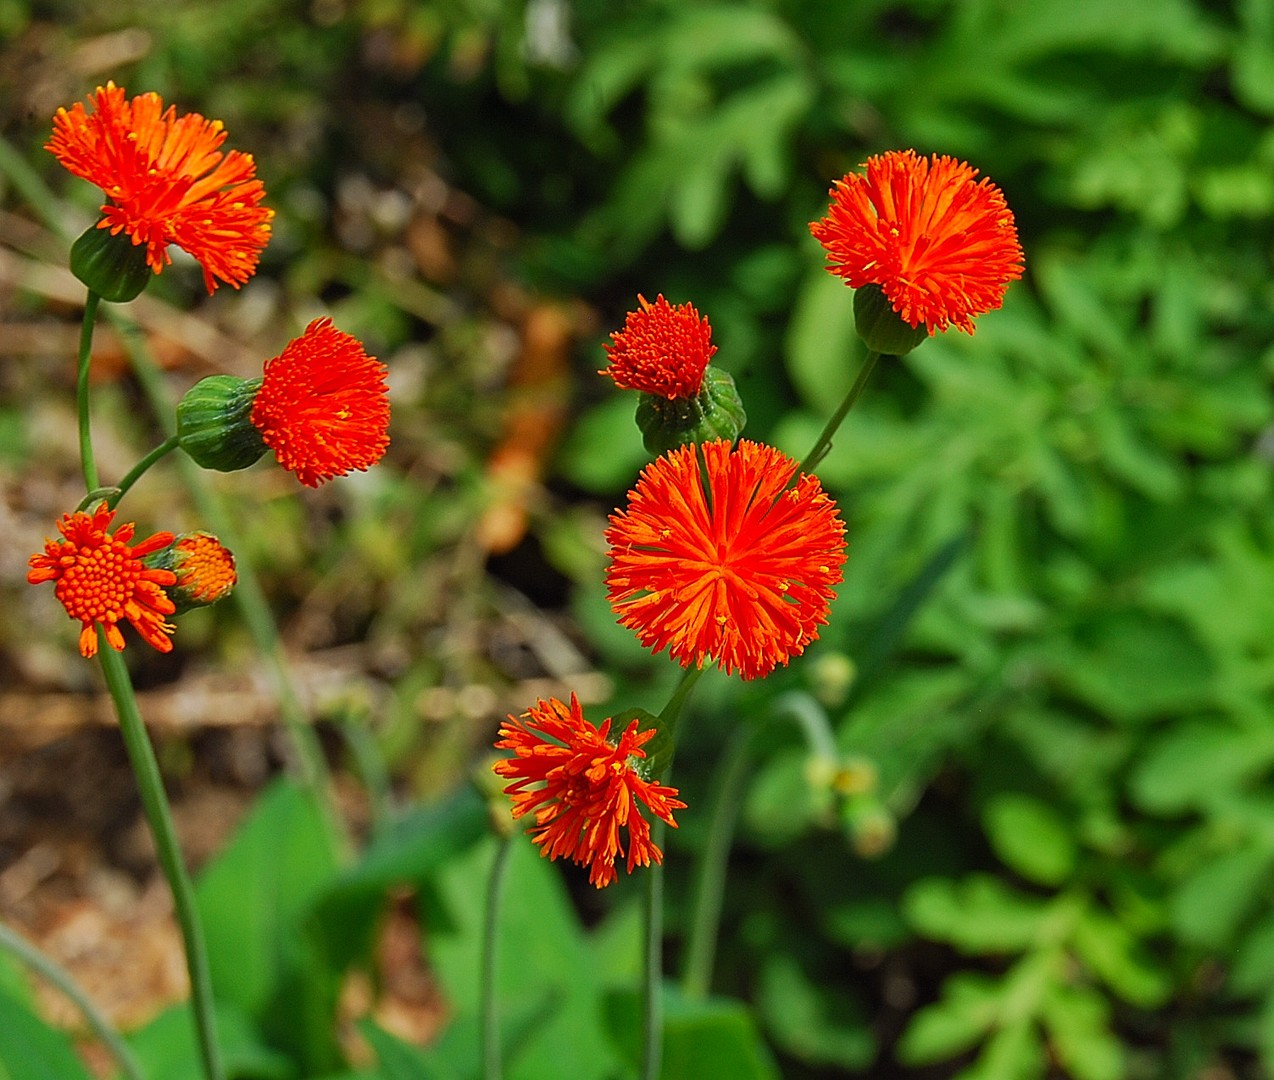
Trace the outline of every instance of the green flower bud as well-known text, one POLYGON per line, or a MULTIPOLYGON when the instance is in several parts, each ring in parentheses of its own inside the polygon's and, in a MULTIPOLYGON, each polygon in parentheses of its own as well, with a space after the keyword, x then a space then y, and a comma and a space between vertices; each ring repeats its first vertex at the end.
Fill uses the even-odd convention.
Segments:
POLYGON ((72 245, 70 253, 70 268, 73 274, 92 291, 108 302, 127 302, 137 297, 145 288, 152 274, 146 261, 147 246, 134 244, 129 236, 122 232, 114 235, 108 230, 93 226, 80 235, 72 245))
POLYGON ((671 399, 655 394, 643 393, 636 409, 636 422, 642 432, 645 448, 654 456, 688 443, 698 443, 721 439, 735 440, 742 431, 746 423, 744 408, 731 376, 722 370, 708 366, 704 373, 701 389, 696 396, 671 399))
POLYGON ((179 445, 199 466, 219 471, 233 471, 246 468, 255 463, 267 450, 259 430, 251 422, 252 405, 262 384, 261 378, 247 380, 227 375, 214 375, 202 380, 189 390, 176 407, 179 445))
POLYGON ((855 290, 853 303, 857 333, 869 349, 883 355, 904 356, 929 337, 928 330, 923 322, 913 328, 899 316, 878 285, 866 284, 855 290))

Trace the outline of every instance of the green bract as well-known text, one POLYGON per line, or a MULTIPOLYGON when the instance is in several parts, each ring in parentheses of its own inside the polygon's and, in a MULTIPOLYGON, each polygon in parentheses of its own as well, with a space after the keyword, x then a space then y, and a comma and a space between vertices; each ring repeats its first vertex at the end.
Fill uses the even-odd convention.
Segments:
POLYGON ((76 278, 103 299, 112 302, 127 302, 137 297, 145 288, 151 276, 151 271, 146 261, 147 248, 143 245, 135 245, 127 235, 92 226, 79 236, 71 247, 69 266, 76 278))
POLYGON ((913 328, 898 315, 878 285, 869 284, 856 289, 853 302, 856 331, 868 348, 882 355, 904 356, 929 337, 926 326, 921 324, 913 328))
POLYGON ((189 390, 179 403, 176 410, 179 445, 199 466, 219 471, 235 471, 253 465, 266 451, 266 445, 250 418, 253 403, 261 385, 261 379, 246 380, 228 375, 214 375, 202 380, 189 390))
POLYGON ((746 414, 732 378, 726 371, 710 367, 705 372, 700 392, 696 397, 671 399, 643 392, 636 411, 636 421, 643 434, 644 445, 651 454, 656 456, 682 445, 722 439, 735 440, 746 425, 746 414))

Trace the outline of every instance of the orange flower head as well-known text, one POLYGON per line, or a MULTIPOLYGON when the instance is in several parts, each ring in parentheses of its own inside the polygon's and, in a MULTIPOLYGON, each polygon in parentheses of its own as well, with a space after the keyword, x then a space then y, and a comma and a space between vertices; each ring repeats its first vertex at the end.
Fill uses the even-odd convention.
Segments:
POLYGON ((732 453, 728 440, 700 444, 702 462, 691 445, 672 450, 643 469, 625 512, 612 514, 607 534, 610 562, 606 577, 609 598, 622 624, 634 630, 643 644, 657 653, 666 648, 683 667, 714 658, 728 674, 738 670, 744 679, 760 678, 802 651, 826 621, 845 558, 844 529, 835 505, 814 475, 805 474, 789 487, 798 464, 775 448, 742 439, 732 453))
POLYGON ((385 365, 368 356, 357 338, 336 329, 328 318, 312 321, 302 334, 287 345, 280 356, 266 362, 262 382, 249 417, 282 466, 310 488, 354 470, 365 470, 380 460, 388 445, 389 406, 385 365))
POLYGON ((156 93, 144 93, 127 101, 124 90, 109 82, 88 98, 91 112, 81 103, 57 110, 47 148, 72 173, 99 186, 107 198, 98 227, 129 236, 135 245, 147 247, 147 262, 156 274, 172 261, 167 246, 175 243, 202 264, 205 287, 212 294, 220 280, 237 288, 255 272, 260 254, 269 240, 273 211, 260 205, 265 192, 250 154, 219 150, 227 135, 222 124, 193 112, 179 117, 156 93))
POLYGON ((986 178, 976 182, 977 170, 949 156, 934 155, 927 160, 908 150, 890 152, 867 159, 865 176, 852 172, 833 184, 828 215, 810 225, 810 231, 826 250, 830 270, 856 289, 868 284, 878 285, 903 321, 914 328, 923 322, 931 335, 952 325, 972 334, 974 317, 1000 307, 1009 282, 1022 276, 1023 260, 1013 216, 1000 189, 986 178))
POLYGON ((175 628, 164 619, 176 609, 162 588, 176 583, 172 571, 146 567, 141 558, 170 544, 174 538, 172 532, 157 533, 138 544, 130 545, 136 527, 131 522, 120 526, 113 535, 107 531, 115 515, 104 500, 92 515, 79 511, 65 515, 56 523, 63 540, 46 540, 43 553, 30 556, 28 580, 32 585, 55 580, 55 594, 71 618, 82 622, 79 646, 82 655, 89 659, 97 653, 98 637, 95 628, 100 624, 112 649, 122 650, 125 643, 118 624, 127 619, 147 643, 163 653, 173 649, 169 635, 175 628))
POLYGON ((190 606, 203 606, 213 604, 230 593, 238 581, 234 556, 215 536, 205 532, 185 533, 174 541, 172 559, 176 572, 176 590, 190 606))
POLYGON ((496 749, 512 750, 515 755, 494 764, 494 773, 511 781, 503 790, 512 798, 514 818, 533 812, 535 825, 529 830, 542 855, 555 859, 565 856, 590 869, 590 882, 599 889, 616 880, 615 860, 625 854, 619 830, 627 829, 627 869, 662 862, 662 851, 652 842, 650 825, 640 810, 642 806, 674 828, 673 811, 687 805, 676 798, 677 790, 643 777, 637 763, 646 756, 641 747, 655 734, 654 729, 638 732, 638 722, 633 719, 613 743, 610 739, 611 719, 605 720, 599 730, 586 720, 574 693, 568 706, 555 699, 541 700, 519 719, 510 716, 500 729, 496 749))
POLYGON ((705 370, 716 349, 711 343, 711 326, 690 303, 673 307, 661 293, 653 305, 639 295, 640 310, 628 314, 624 328, 611 334, 612 343, 604 345, 610 364, 598 373, 610 376, 619 387, 657 395, 670 400, 694 397, 700 393, 705 370))

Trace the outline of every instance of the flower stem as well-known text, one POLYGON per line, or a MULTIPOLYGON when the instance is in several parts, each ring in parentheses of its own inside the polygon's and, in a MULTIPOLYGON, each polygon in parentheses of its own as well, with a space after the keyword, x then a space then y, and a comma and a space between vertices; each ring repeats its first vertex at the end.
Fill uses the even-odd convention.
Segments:
POLYGON ((703 998, 709 992, 714 964, 728 860, 734 829, 751 765, 752 731, 742 728, 737 730, 728 747, 717 774, 717 789, 708 826, 707 842, 702 855, 690 923, 688 941, 681 984, 683 993, 688 997, 703 998))
POLYGON ((214 1009, 209 963, 191 882, 179 846, 161 774, 138 708, 131 680, 122 656, 111 648, 99 626, 99 657, 107 685, 115 705, 121 732, 136 779, 143 806, 155 844, 159 861, 172 893, 175 910, 183 938, 191 987, 191 1003, 205 1080, 224 1080, 224 1070, 216 1037, 214 1009))
POLYGON ((96 1037, 112 1054, 125 1080, 144 1080, 144 1074, 132 1050, 83 990, 72 978, 68 972, 47 955, 6 926, 0 923, 0 947, 9 951, 59 990, 80 1010, 96 1037))
MULTIPOLYGON (((663 907, 663 866, 653 862, 648 868, 643 896, 644 934, 643 1011, 642 1050, 640 1080, 658 1080, 661 1066, 663 1033, 662 969, 663 907)), ((652 830, 652 841, 662 850, 667 829, 664 822, 656 817, 652 830)))
POLYGON ((179 446, 179 438, 175 435, 171 435, 141 459, 117 485, 117 491, 107 500, 113 508, 122 497, 145 472, 154 464, 179 446))
MULTIPOLYGON (((653 862, 648 868, 644 895, 643 1002, 643 1027, 641 1080, 657 1080, 661 1064, 663 1029, 662 981, 663 977, 662 947, 663 929, 663 864, 653 862)), ((668 748, 660 754, 661 764, 654 778, 666 780, 675 746, 671 741, 682 712, 694 687, 708 667, 695 665, 685 669, 671 697, 659 715, 661 733, 671 740, 668 748)), ((667 829, 662 819, 655 818, 652 829, 652 841, 661 851, 664 847, 667 829)))
POLYGON ((825 425, 813 447, 797 469, 796 476, 812 471, 823 459, 831 448, 833 436, 862 393, 881 354, 875 351, 868 350, 862 366, 849 392, 825 425))
POLYGON ((502 1072, 496 977, 498 928, 505 879, 514 833, 510 830, 500 841, 492 864, 486 900, 486 909, 484 917, 481 968, 482 983, 480 1004, 481 1056, 480 1077, 484 1080, 500 1080, 502 1072))
POLYGON ((77 407, 80 454, 86 490, 92 491, 100 486, 99 476, 92 447, 90 417, 89 381, 91 361, 91 350, 94 325, 100 297, 90 289, 86 299, 79 342, 77 370, 77 407))

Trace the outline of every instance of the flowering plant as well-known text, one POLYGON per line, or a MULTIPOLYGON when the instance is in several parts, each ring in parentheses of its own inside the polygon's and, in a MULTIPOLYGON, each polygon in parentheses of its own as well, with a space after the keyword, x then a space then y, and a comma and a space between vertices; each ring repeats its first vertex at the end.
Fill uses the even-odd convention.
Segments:
MULTIPOLYGON (((647 876, 641 1075, 652 1080, 660 1073, 661 1035, 659 867, 665 860, 664 835, 697 811, 672 783, 670 769, 693 688, 707 669, 758 681, 802 656, 828 624, 847 555, 845 517, 815 471, 881 357, 903 357, 924 338, 953 327, 972 334, 973 319, 999 306, 1007 285, 1022 273, 1022 255, 1003 195, 964 163, 907 152, 877 156, 835 184, 829 216, 811 225, 835 272, 853 286, 859 332, 869 351, 858 377, 803 460, 745 436, 743 397, 714 359, 710 321, 691 304, 642 298, 605 347, 605 377, 640 395, 635 416, 652 457, 605 529, 607 595, 617 622, 653 655, 666 655, 681 671, 677 688, 657 714, 640 704, 592 721, 578 696, 542 698, 500 726, 492 771, 511 805, 493 813, 505 845, 493 864, 489 903, 492 924, 500 917, 503 860, 523 821, 542 856, 578 863, 597 890, 619 881, 619 870, 647 876)), ((386 367, 328 319, 314 319, 251 379, 215 374, 192 387, 176 407, 172 434, 114 484, 102 484, 93 452, 88 364, 94 321, 101 302, 127 302, 170 264, 168 247, 176 243, 201 265, 206 289, 246 286, 269 237, 272 217, 251 155, 221 150, 227 135, 220 123, 168 108, 152 93, 131 99, 110 83, 83 103, 57 113, 49 148, 71 172, 100 186, 105 199, 99 221, 72 248, 71 267, 88 289, 77 389, 85 499, 56 523, 61 537, 30 558, 30 583, 54 583, 54 595, 80 627, 79 652, 102 665, 175 900, 186 946, 195 1027, 207 1080, 226 1075, 199 918, 126 666, 124 622, 156 650, 170 651, 185 611, 229 596, 244 565, 212 533, 163 531, 134 544, 135 523, 114 525, 119 503, 157 460, 173 452, 218 472, 249 468, 268 452, 306 488, 376 465, 388 447, 389 405, 386 367)), ((487 954, 482 1019, 483 1074, 501 1074, 500 1023, 487 954)), ((839 760, 825 778, 828 789, 849 795, 864 784, 862 772, 839 760)))

